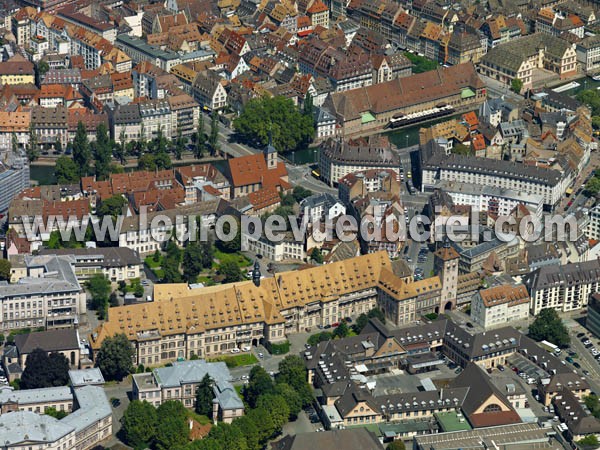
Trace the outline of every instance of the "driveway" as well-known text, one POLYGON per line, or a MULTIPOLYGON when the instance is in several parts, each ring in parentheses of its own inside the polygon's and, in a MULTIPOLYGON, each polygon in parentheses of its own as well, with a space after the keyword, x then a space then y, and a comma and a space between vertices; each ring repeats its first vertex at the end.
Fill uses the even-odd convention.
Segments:
POLYGON ((132 385, 131 380, 131 375, 121 382, 111 382, 103 386, 106 395, 109 400, 116 398, 120 403, 117 407, 113 407, 111 401, 111 407, 113 411, 112 438, 105 443, 106 446, 110 446, 122 442, 116 437, 121 428, 121 419, 130 402, 129 394, 130 395, 132 385))

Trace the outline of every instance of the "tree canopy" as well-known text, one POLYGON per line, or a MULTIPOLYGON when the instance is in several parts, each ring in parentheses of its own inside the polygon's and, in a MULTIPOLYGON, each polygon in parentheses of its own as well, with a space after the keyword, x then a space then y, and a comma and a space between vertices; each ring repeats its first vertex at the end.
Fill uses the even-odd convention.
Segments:
POLYGON ((196 402, 195 409, 196 413, 210 417, 212 416, 212 401, 214 397, 214 393, 212 387, 213 381, 207 372, 199 384, 196 393, 196 402))
POLYGON ((96 362, 106 380, 121 380, 133 371, 132 359, 134 352, 132 345, 128 340, 126 334, 117 334, 117 335, 105 338, 103 342, 96 358, 96 362))
POLYGON ((174 400, 163 402, 157 409, 158 422, 156 427, 155 446, 156 450, 171 450, 183 446, 188 443, 189 432, 189 428, 186 422, 187 412, 185 408, 181 402, 174 400))
POLYGON ((79 120, 73 143, 73 160, 78 168, 80 177, 86 176, 88 174, 91 157, 90 145, 85 125, 79 120))
POLYGON ((133 400, 128 406, 121 420, 124 437, 127 444, 132 447, 137 448, 143 448, 150 445, 156 433, 157 421, 158 417, 156 407, 145 401, 133 400))
POLYGON ((539 341, 546 340, 560 347, 565 347, 570 343, 570 338, 567 329, 555 309, 547 308, 541 310, 534 321, 529 327, 529 336, 533 339, 539 341))
POLYGON ((519 94, 520 94, 523 87, 523 82, 522 80, 518 78, 515 78, 511 80, 511 90, 516 93, 519 94))
POLYGON ((91 307, 98 312, 98 316, 102 319, 106 317, 107 308, 108 308, 109 297, 111 293, 111 282, 102 274, 95 274, 86 282, 86 286, 90 292, 91 296, 91 307))
POLYGON ((25 369, 21 377, 20 385, 21 389, 33 389, 57 386, 63 386, 67 384, 69 380, 68 372, 69 370, 69 363, 65 356, 60 353, 55 353, 49 354, 40 348, 36 348, 28 355, 25 369))
POLYGON ((56 161, 55 170, 55 176, 58 184, 73 184, 78 182, 80 178, 79 173, 79 169, 77 165, 72 158, 63 155, 59 157, 56 161))
POLYGON ((6 281, 10 280, 11 264, 9 260, 2 258, 0 258, 0 281, 6 281))
POLYGON ((219 265, 219 272, 223 277, 223 283, 229 283, 241 281, 243 279, 243 275, 239 266, 237 262, 233 260, 225 261, 219 265))
POLYGON ((234 124, 235 130, 246 139, 260 146, 266 146, 271 135, 273 145, 277 150, 283 152, 298 149, 312 140, 314 133, 314 125, 313 118, 302 113, 291 100, 281 96, 270 97, 265 96, 260 98, 250 100, 246 105, 241 115, 235 119, 234 124))

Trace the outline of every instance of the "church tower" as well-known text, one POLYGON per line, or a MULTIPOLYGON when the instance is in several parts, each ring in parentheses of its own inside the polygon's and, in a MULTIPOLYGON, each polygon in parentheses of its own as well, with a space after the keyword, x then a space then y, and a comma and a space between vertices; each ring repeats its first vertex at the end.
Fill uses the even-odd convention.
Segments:
POLYGON ((266 163, 269 170, 277 168, 277 151, 274 147, 272 143, 272 134, 269 130, 269 141, 268 145, 264 148, 263 152, 266 163))
POLYGON ((456 308, 456 303, 458 279, 458 265, 459 255, 455 249, 450 245, 450 241, 446 238, 443 247, 437 250, 434 254, 434 273, 439 276, 442 284, 442 290, 439 307, 435 309, 437 313, 442 313, 446 310, 450 310, 456 308))

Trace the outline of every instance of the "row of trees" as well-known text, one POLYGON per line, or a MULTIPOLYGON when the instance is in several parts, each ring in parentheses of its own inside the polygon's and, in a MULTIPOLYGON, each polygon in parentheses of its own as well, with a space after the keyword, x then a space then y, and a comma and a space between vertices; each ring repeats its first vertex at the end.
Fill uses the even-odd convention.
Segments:
MULTIPOLYGON (((260 366, 254 366, 250 373, 249 381, 243 391, 244 401, 247 407, 246 415, 233 421, 230 425, 221 423, 212 428, 208 436, 204 439, 190 443, 186 448, 190 450, 257 450, 261 448, 271 439, 279 434, 284 424, 291 420, 295 420, 303 406, 310 405, 313 399, 310 387, 306 380, 306 372, 304 364, 298 356, 288 356, 279 364, 279 372, 275 380, 260 366)), ((204 409, 198 411, 207 411, 209 404, 208 389, 202 397, 204 409)))
POLYGON ((122 418, 122 428, 125 441, 133 448, 142 449, 149 447, 159 450, 183 449, 189 440, 188 412, 180 401, 172 400, 164 402, 157 408, 145 401, 134 400, 129 405, 122 418))
POLYGON ((314 137, 314 122, 312 110, 312 99, 309 93, 304 102, 304 110, 298 109, 291 99, 280 96, 270 97, 266 96, 250 100, 239 117, 234 120, 234 128, 244 139, 257 146, 264 147, 271 140, 274 147, 280 152, 292 151, 307 145, 314 137))

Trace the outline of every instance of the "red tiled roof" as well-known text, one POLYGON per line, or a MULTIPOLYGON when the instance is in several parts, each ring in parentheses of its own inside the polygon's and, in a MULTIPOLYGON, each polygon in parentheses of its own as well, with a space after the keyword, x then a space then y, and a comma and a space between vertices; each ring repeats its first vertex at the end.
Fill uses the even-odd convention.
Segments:
POLYGON ((269 186, 249 194, 248 197, 252 205, 254 210, 257 211, 267 207, 276 205, 280 203, 281 199, 279 193, 275 187, 269 186))
POLYGON ((269 186, 281 186, 282 182, 281 178, 287 176, 287 170, 284 163, 278 163, 276 168, 272 169, 268 169, 263 154, 254 154, 246 156, 235 158, 229 160, 229 172, 231 176, 233 186, 237 187, 256 184, 260 184, 264 187, 269 186))

